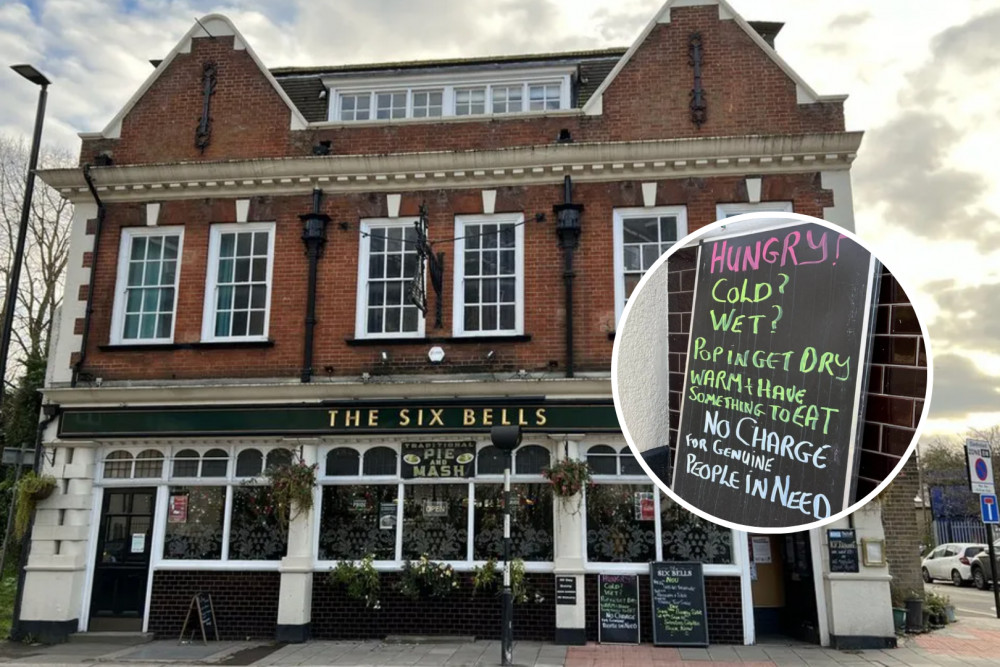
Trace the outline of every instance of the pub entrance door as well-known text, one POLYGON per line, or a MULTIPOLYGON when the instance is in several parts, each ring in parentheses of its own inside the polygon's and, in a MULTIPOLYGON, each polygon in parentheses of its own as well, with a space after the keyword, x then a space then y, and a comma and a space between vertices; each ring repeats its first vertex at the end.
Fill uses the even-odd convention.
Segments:
POLYGON ((142 631, 150 560, 152 532, 156 493, 156 488, 105 488, 97 542, 88 631, 142 631))

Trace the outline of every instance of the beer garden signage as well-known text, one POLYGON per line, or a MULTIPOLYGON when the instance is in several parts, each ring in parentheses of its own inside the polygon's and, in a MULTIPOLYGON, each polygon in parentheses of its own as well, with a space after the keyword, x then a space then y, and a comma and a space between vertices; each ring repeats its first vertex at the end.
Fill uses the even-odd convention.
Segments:
POLYGON ((233 406, 211 405, 200 406, 97 409, 65 409, 60 422, 60 438, 115 437, 157 437, 177 435, 314 435, 331 434, 452 433, 456 432, 487 433, 496 425, 519 425, 527 432, 555 432, 578 431, 614 433, 621 431, 611 400, 578 402, 537 399, 511 402, 474 399, 465 401, 418 402, 414 401, 388 401, 381 403, 343 402, 316 404, 233 406))
POLYGON ((698 268, 672 487, 685 500, 714 517, 749 527, 788 527, 822 520, 848 507, 853 499, 858 455, 857 437, 871 318, 875 259, 866 249, 849 238, 823 226, 809 223, 707 241, 699 248, 698 268))

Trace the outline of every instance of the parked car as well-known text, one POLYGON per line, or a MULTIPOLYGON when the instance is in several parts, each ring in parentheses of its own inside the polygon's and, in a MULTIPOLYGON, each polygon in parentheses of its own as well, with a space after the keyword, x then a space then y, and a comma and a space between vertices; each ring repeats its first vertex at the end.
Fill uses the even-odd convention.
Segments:
POLYGON ((947 543, 938 546, 927 555, 922 562, 922 573, 924 581, 928 583, 939 579, 949 580, 956 586, 961 586, 974 581, 971 565, 973 559, 987 548, 986 544, 963 543, 947 543))
MULTIPOLYGON (((985 590, 992 577, 991 570, 989 563, 989 549, 985 549, 972 560, 970 567, 973 582, 977 589, 981 590, 985 590)), ((1000 540, 994 541, 994 547, 997 558, 997 569, 1000 573, 1000 540)))

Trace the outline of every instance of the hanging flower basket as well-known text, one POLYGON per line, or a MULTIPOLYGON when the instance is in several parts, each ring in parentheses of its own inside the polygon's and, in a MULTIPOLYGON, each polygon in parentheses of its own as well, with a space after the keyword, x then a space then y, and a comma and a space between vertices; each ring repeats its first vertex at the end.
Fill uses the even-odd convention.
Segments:
POLYGON ((555 495, 562 497, 571 497, 581 492, 592 481, 589 466, 585 461, 572 460, 567 458, 558 461, 548 468, 543 469, 542 473, 549 481, 555 495))
POLYGON ((39 476, 33 471, 29 471, 18 480, 16 490, 16 505, 14 527, 15 536, 20 540, 26 533, 36 506, 36 502, 48 498, 56 488, 56 481, 54 477, 47 475, 39 476))
POLYGON ((284 527, 301 513, 311 510, 313 506, 313 490, 316 484, 317 464, 307 465, 300 459, 285 465, 277 466, 264 472, 272 486, 272 496, 279 520, 284 527), (296 512, 292 514, 293 507, 296 512))

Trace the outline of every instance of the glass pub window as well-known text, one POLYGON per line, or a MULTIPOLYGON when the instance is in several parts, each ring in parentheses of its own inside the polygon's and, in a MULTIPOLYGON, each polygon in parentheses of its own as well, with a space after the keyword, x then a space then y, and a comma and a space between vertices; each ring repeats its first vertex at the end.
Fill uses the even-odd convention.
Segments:
POLYGON ((129 341, 144 340, 169 340, 172 336, 176 291, 176 283, 180 234, 153 234, 127 231, 130 242, 126 275, 123 321, 121 339, 129 341))
POLYGON ((381 120, 388 119, 398 119, 406 117, 407 95, 407 91, 380 92, 376 94, 376 118, 381 120))
POLYGON ((216 286, 216 302, 214 335, 219 338, 261 336, 265 335, 267 308, 270 231, 262 230, 225 232, 219 235, 219 253, 216 286))
POLYGON ((411 226, 374 226, 370 228, 368 253, 367 300, 367 313, 366 322, 368 334, 407 333, 418 332, 420 327, 419 310, 409 299, 409 286, 416 274, 418 263, 416 247, 416 230, 411 226))
POLYGON ((414 118, 435 117, 440 117, 443 113, 443 92, 440 90, 429 90, 425 91, 414 91, 412 94, 412 112, 414 118))
POLYGON ((484 114, 486 111, 486 91, 485 87, 474 88, 455 89, 454 93, 455 97, 455 115, 473 115, 484 114))
POLYGON ((482 224, 466 223, 464 229, 464 331, 469 332, 502 331, 512 332, 516 330, 516 291, 517 281, 516 256, 516 225, 511 223, 495 224, 482 224))
POLYGON ((642 277, 652 264, 677 241, 677 217, 672 214, 662 216, 624 218, 622 223, 625 294, 626 301, 642 277))

